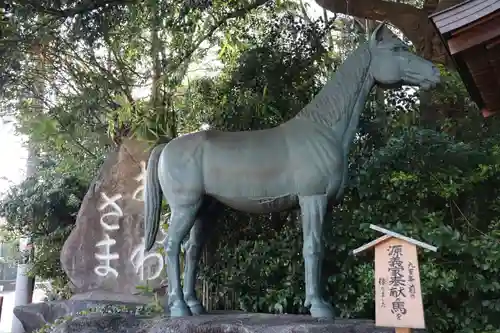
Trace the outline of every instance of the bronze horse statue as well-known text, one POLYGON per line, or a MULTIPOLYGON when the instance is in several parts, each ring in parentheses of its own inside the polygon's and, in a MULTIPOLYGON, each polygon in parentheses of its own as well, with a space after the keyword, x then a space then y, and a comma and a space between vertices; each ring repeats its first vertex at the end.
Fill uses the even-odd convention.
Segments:
POLYGON ((185 135, 155 147, 149 158, 145 191, 145 235, 147 252, 153 247, 159 227, 162 193, 170 206, 171 212, 167 238, 164 245, 169 288, 169 309, 172 317, 201 314, 205 311, 195 292, 196 275, 207 228, 215 217, 211 210, 213 203, 226 205, 238 210, 254 213, 266 213, 298 208, 301 210, 303 235, 303 254, 305 265, 305 304, 313 317, 334 317, 333 308, 322 296, 320 280, 323 256, 322 229, 328 205, 342 197, 347 177, 348 155, 366 99, 374 86, 398 87, 404 84, 430 89, 440 82, 439 70, 430 62, 410 52, 407 46, 382 23, 374 31, 369 41, 359 46, 331 77, 315 98, 292 119, 274 128, 254 131, 228 132, 207 130, 185 135), (179 258, 181 242, 190 233, 186 249, 184 284, 182 291, 179 258))

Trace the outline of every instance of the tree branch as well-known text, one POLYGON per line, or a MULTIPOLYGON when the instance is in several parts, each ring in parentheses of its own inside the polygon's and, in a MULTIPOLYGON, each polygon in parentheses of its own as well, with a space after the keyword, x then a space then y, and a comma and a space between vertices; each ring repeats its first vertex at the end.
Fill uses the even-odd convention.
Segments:
POLYGON ((381 21, 386 20, 390 22, 401 30, 412 42, 418 40, 418 32, 411 28, 413 23, 419 24, 423 17, 427 19, 426 15, 419 9, 413 6, 403 3, 399 3, 380 0, 314 0, 321 6, 333 12, 340 13, 357 17, 362 18, 381 21))
POLYGON ((386 1, 382 0, 315 0, 318 5, 335 13, 339 13, 367 19, 381 21, 386 20, 401 30, 406 37, 410 39, 417 49, 417 53, 433 61, 448 64, 449 60, 445 49, 437 33, 432 26, 426 11, 404 3, 386 1), (426 42, 432 40, 432 44, 435 49, 431 54, 424 54, 426 47, 426 42))
POLYGON ((255 2, 247 6, 240 9, 234 11, 226 15, 220 19, 201 37, 198 40, 193 46, 192 48, 187 51, 184 55, 182 60, 175 66, 174 70, 181 68, 182 64, 189 60, 194 53, 204 41, 214 34, 216 30, 217 30, 226 24, 229 19, 237 18, 242 17, 251 11, 270 1, 271 0, 256 0, 255 2))
MULTIPOLYGON (((37 92, 32 90, 29 85, 25 84, 27 89, 31 90, 31 92, 34 98, 46 106, 48 110, 48 114, 56 120, 61 127, 61 132, 67 135, 72 140, 69 140, 90 156, 94 158, 98 157, 87 148, 73 135, 71 131, 67 130, 64 124, 58 115, 53 111, 53 107, 50 103, 43 95, 39 95, 37 92)), ((42 108, 43 110, 43 105, 42 108)))
POLYGON ((84 0, 79 4, 71 8, 63 9, 54 8, 48 7, 41 5, 39 0, 35 0, 33 1, 27 1, 26 6, 32 7, 35 11, 57 17, 61 18, 65 18, 72 17, 76 15, 80 15, 96 10, 103 8, 108 8, 121 5, 127 5, 132 4, 138 2, 135 0, 110 0, 106 1, 84 0))

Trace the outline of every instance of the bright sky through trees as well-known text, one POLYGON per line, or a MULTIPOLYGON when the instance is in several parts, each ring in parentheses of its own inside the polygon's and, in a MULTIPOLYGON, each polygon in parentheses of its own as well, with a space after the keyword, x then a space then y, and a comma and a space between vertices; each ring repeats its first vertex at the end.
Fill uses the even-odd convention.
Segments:
POLYGON ((5 192, 11 185, 19 183, 24 179, 24 173, 26 166, 27 151, 23 146, 23 138, 16 135, 13 124, 0 119, 0 156, 1 160, 0 167, 0 193, 5 192))

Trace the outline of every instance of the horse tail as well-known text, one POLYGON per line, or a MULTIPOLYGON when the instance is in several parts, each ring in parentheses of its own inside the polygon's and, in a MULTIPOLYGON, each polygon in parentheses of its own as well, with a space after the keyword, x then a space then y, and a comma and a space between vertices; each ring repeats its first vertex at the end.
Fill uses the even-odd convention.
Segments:
POLYGON ((145 251, 150 251, 154 245, 159 228, 161 212, 162 194, 162 190, 159 182, 158 173, 158 162, 163 149, 167 143, 163 143, 156 146, 152 151, 149 157, 147 168, 146 182, 144 192, 144 202, 145 234, 145 251))

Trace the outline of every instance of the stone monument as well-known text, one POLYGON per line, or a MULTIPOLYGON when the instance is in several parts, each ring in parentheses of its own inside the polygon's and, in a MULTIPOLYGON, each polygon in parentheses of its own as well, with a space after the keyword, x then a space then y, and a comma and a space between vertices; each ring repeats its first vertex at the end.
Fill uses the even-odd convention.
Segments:
MULTIPOLYGON (((158 287, 164 279, 163 260, 160 254, 152 252, 144 255, 143 220, 143 194, 145 170, 145 163, 148 153, 147 144, 127 138, 118 149, 107 157, 84 199, 76 220, 76 225, 64 245, 60 255, 62 266, 73 284, 76 294, 74 299, 111 300, 130 302, 142 302, 147 301, 138 294, 137 286, 148 285, 153 288, 158 287)), ((155 241, 159 243, 166 236, 160 233, 155 241)))
POLYGON ((322 231, 325 214, 329 205, 342 197, 347 177, 348 154, 357 130, 359 118, 369 93, 375 85, 397 87, 403 84, 431 88, 440 81, 439 70, 430 62, 410 52, 407 46, 382 23, 376 29, 368 42, 359 46, 330 79, 314 99, 292 119, 274 128, 257 131, 225 132, 210 130, 188 134, 154 148, 149 158, 145 192, 146 250, 152 249, 158 233, 162 194, 166 199, 172 212, 165 247, 169 292, 169 309, 173 317, 204 313, 204 309, 195 292, 195 281, 202 246, 207 239, 207 229, 215 217, 212 210, 220 203, 236 209, 253 213, 266 213, 301 208, 304 239, 303 252, 305 267, 305 303, 313 317, 333 318, 333 306, 324 300, 320 283, 323 254, 322 231), (186 251, 184 285, 181 289, 179 256, 182 240, 190 233, 186 251))

